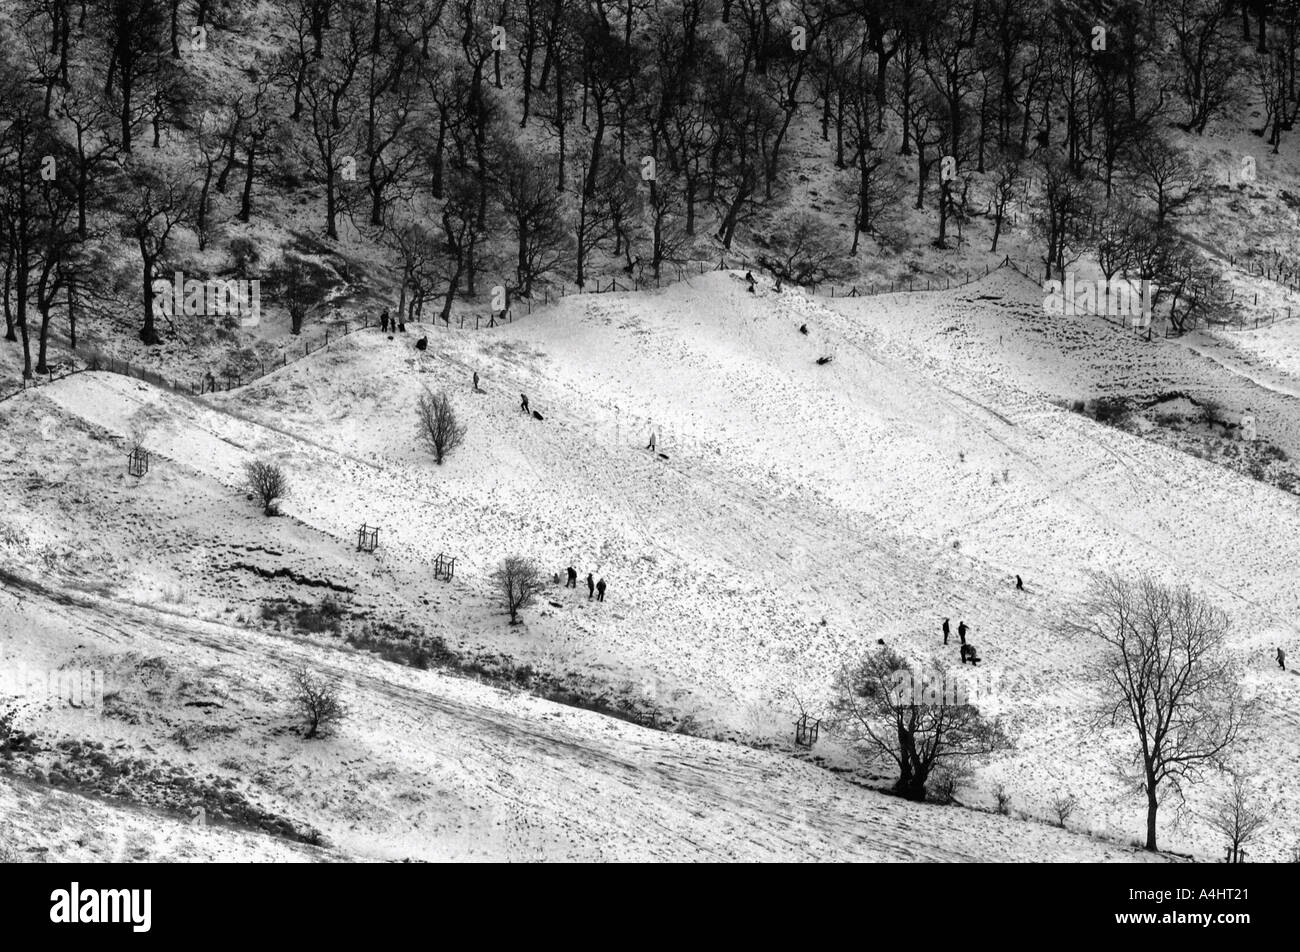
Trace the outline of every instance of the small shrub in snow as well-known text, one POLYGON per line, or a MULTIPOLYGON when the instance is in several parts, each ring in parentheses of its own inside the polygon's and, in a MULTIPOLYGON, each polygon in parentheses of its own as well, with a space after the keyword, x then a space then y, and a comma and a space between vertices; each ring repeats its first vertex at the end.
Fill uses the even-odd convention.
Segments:
POLYGON ((332 729, 346 717, 347 709, 340 697, 337 686, 334 682, 312 673, 303 665, 293 672, 292 687, 292 697, 296 713, 301 717, 307 730, 305 737, 309 739, 328 735, 332 729))
POLYGON ((1010 811, 1011 797, 1004 784, 1000 783, 993 790, 997 813, 1004 816, 1009 815, 1010 811))
POLYGON ((255 245, 251 240, 245 237, 236 237, 229 242, 229 250, 233 267, 236 272, 241 275, 247 271, 250 264, 258 262, 259 254, 255 245))
POLYGON ((1076 809, 1078 804, 1076 798, 1072 793, 1061 797, 1057 797, 1052 804, 1052 811, 1056 817, 1058 826, 1064 828, 1067 822, 1076 809))
POLYGON ((247 489, 262 503, 264 514, 269 516, 278 514, 278 501, 288 493, 288 481, 281 468, 276 464, 259 461, 246 463, 245 469, 247 489))
POLYGON ((972 779, 973 773, 969 766, 960 762, 953 762, 936 769, 929 791, 929 799, 941 804, 951 804, 955 802, 959 793, 972 779))

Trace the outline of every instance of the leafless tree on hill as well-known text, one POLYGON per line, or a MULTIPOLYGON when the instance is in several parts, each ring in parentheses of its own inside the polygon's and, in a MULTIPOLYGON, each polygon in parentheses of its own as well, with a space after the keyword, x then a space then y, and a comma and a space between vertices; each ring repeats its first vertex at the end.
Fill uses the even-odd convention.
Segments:
POLYGON ((836 677, 829 723, 837 732, 868 755, 883 755, 899 769, 893 790, 901 796, 915 801, 924 801, 931 776, 939 767, 978 758, 1011 746, 999 720, 987 720, 976 707, 954 692, 947 697, 933 695, 927 688, 956 686, 949 671, 936 660, 924 665, 912 663, 887 646, 872 651, 854 665, 843 668, 836 677))
POLYGON ((417 409, 417 427, 419 437, 434 454, 436 463, 441 466, 446 456, 460 446, 466 433, 466 428, 458 419, 449 397, 444 391, 434 394, 426 390, 419 398, 417 409))
POLYGON ((275 514, 275 503, 288 494, 288 480, 280 467, 276 464, 260 461, 253 461, 245 464, 245 476, 247 489, 259 500, 263 507, 264 514, 270 516, 275 514))
POLYGON ((1261 799, 1255 786, 1247 776, 1234 770, 1231 785, 1214 803, 1206 819, 1209 826, 1224 837, 1233 853, 1240 853, 1270 822, 1273 807, 1261 799))
POLYGON ((542 574, 537 565, 529 559, 512 556, 505 559, 492 576, 492 580, 498 593, 510 615, 512 625, 518 623, 518 614, 520 610, 532 604, 543 586, 542 574))
POLYGON ((1157 818, 1160 805, 1171 797, 1182 805, 1186 786, 1201 782, 1207 772, 1224 768, 1252 714, 1252 706, 1243 696, 1236 668, 1227 651, 1228 616, 1209 601, 1185 587, 1167 587, 1145 573, 1134 578, 1113 574, 1097 576, 1070 631, 1101 644, 1102 654, 1087 673, 1103 699, 1093 719, 1097 728, 1129 727, 1135 736, 1118 763, 1122 776, 1145 797, 1147 805, 1146 849, 1157 850, 1157 818))
POLYGON ((310 739, 327 736, 348 714, 347 706, 341 698, 337 684, 321 676, 315 675, 304 666, 299 666, 292 674, 292 700, 296 713, 303 721, 306 728, 305 738, 310 739))

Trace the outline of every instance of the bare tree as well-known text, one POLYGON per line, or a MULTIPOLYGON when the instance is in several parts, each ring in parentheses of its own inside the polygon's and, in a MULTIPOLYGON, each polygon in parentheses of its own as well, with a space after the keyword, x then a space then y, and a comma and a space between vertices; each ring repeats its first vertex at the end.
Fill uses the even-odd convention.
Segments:
POLYGON ((1078 801, 1075 795, 1071 793, 1055 798, 1052 803, 1052 810, 1056 817, 1058 826, 1064 828, 1069 819, 1075 811, 1078 805, 1078 801))
POLYGON ((935 659, 927 665, 913 664, 886 646, 869 653, 855 666, 845 668, 837 675, 829 723, 865 752, 882 755, 895 763, 900 773, 893 790, 909 800, 924 801, 930 775, 938 766, 970 760, 1011 746, 999 721, 985 719, 974 705, 965 702, 959 691, 948 693, 941 688, 954 686, 946 668, 935 659))
POLYGON ((1171 35, 1173 49, 1177 57, 1181 90, 1188 109, 1184 129, 1202 135, 1209 121, 1232 101, 1236 68, 1231 42, 1221 28, 1231 6, 1221 0, 1172 0, 1164 6, 1164 21, 1171 35))
POLYGON ((1167 217, 1189 201, 1200 187, 1203 178, 1200 168, 1180 149, 1167 139, 1160 136, 1153 135, 1139 138, 1132 145, 1124 159, 1129 179, 1136 190, 1154 204, 1156 212, 1156 227, 1163 226, 1167 217))
POLYGON ((191 189, 181 175, 142 168, 137 171, 134 191, 125 202, 123 233, 135 241, 140 255, 144 313, 144 323, 139 334, 141 340, 148 345, 159 344, 160 339, 155 323, 153 284, 156 267, 167 255, 175 230, 188 220, 192 204, 191 189))
POLYGON ((994 231, 990 252, 996 252, 999 239, 1003 231, 1008 210, 1012 202, 1022 191, 1022 173, 1021 160, 1016 150, 1008 149, 1001 154, 996 165, 992 170, 992 175, 987 187, 989 211, 994 221, 994 231))
POLYGON ((466 431, 465 426, 459 422, 450 400, 444 391, 434 394, 426 390, 419 398, 417 413, 418 436, 434 454, 436 463, 441 466, 445 456, 461 445, 466 431))
POLYGON ((1106 204, 1098 218, 1094 233, 1096 253, 1098 264, 1106 280, 1111 281, 1116 274, 1127 275, 1130 270, 1136 267, 1141 249, 1154 238, 1146 215, 1133 208, 1132 196, 1120 194, 1106 204))
POLYGON ((649 199, 647 203, 651 246, 651 270, 655 278, 659 278, 664 264, 680 265, 688 259, 691 237, 687 228, 684 207, 685 200, 683 192, 669 176, 662 176, 659 180, 650 183, 649 199))
POLYGON ((1157 812, 1168 790, 1184 803, 1184 785, 1199 782, 1207 769, 1222 769, 1251 714, 1251 706, 1243 697, 1236 671, 1224 648, 1229 621, 1224 612, 1186 587, 1170 588, 1143 574, 1132 580, 1117 574, 1097 575, 1080 613, 1085 620, 1071 625, 1074 632, 1101 642, 1104 650, 1089 674, 1103 696, 1096 718, 1097 727, 1131 725, 1138 740, 1119 761, 1121 776, 1147 797, 1147 850, 1157 850, 1157 812))
POLYGON ((261 461, 253 461, 245 464, 246 484, 249 491, 261 502, 265 516, 270 516, 276 514, 275 502, 288 494, 288 484, 286 476, 278 465, 261 461))
POLYGON ((285 305, 290 317, 290 330, 293 335, 300 335, 308 315, 312 309, 310 298, 317 292, 306 274, 303 262, 299 259, 286 257, 284 268, 284 295, 285 305))
POLYGON ((1246 776, 1238 772, 1233 772, 1231 785, 1214 804, 1211 812, 1206 819, 1211 828, 1225 836, 1233 856, 1239 854, 1244 848, 1268 822, 1270 807, 1259 799, 1257 791, 1246 776))
POLYGON ((498 569, 493 572, 492 579, 509 612, 512 625, 518 623, 518 612, 532 603, 542 588, 542 576, 537 564, 525 558, 512 556, 506 558, 498 569))
POLYGON ((564 259, 569 233, 564 224, 555 180, 554 161, 526 156, 514 145, 502 150, 503 157, 497 177, 505 227, 515 244, 516 254, 514 291, 526 297, 531 296, 534 283, 556 269, 564 259))
POLYGON ((304 722, 307 729, 305 739, 327 736, 333 728, 347 716, 347 707, 340 697, 337 684, 323 677, 312 674, 305 666, 299 666, 292 674, 292 699, 295 711, 304 722))
POLYGON ((758 263, 783 282, 803 286, 815 284, 839 274, 843 266, 843 258, 836 248, 838 237, 830 224, 803 212, 781 227, 772 237, 771 248, 757 256, 758 263))
POLYGON ((1051 279, 1055 268, 1057 275, 1063 280, 1065 269, 1079 257, 1090 237, 1094 211, 1097 206, 1095 184, 1078 176, 1071 168, 1065 156, 1058 150, 1042 153, 1038 169, 1042 182, 1042 195, 1033 217, 1033 226, 1044 245, 1043 261, 1045 265, 1044 279, 1051 279))
POLYGON ((416 214, 412 214, 401 222, 391 226, 386 233, 387 244, 399 255, 402 267, 402 277, 397 312, 408 323, 414 323, 422 317, 423 307, 439 278, 439 266, 441 262, 440 246, 433 232, 418 221, 416 214))

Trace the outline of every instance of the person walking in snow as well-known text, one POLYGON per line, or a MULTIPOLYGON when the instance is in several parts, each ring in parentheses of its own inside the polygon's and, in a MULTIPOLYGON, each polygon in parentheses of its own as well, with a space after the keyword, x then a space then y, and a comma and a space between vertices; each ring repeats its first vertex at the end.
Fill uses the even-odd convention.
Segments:
POLYGON ((567 577, 566 588, 576 588, 577 574, 575 567, 570 566, 567 570, 567 577))
POLYGON ((1019 591, 1024 591, 1023 582, 1021 576, 1017 574, 1015 577, 1016 581, 1016 589, 1019 591))
POLYGON ((473 388, 475 392, 480 392, 479 381, 479 376, 477 372, 478 371, 474 371, 472 381, 473 379, 473 388))
POLYGON ((655 434, 653 430, 650 433, 649 441, 646 449, 653 452, 655 449, 655 434))
POLYGON ((968 628, 963 619, 959 622, 958 631, 961 645, 966 645, 966 633, 968 628))
POLYGON ((529 401, 525 394, 521 393, 521 411, 525 413, 530 413, 529 401))
POLYGON ((949 643, 950 631, 950 621, 948 617, 943 620, 942 628, 945 646, 949 643))
POLYGON ((1284 671, 1286 670, 1285 661, 1285 651, 1280 647, 1278 647, 1277 652, 1276 659, 1281 669, 1284 671))
POLYGON ((596 586, 597 594, 597 601, 603 602, 604 600, 606 589, 606 583, 603 578, 598 581, 596 586))
POLYGON ((389 314, 387 309, 384 309, 380 317, 381 332, 387 332, 389 321, 389 314))
POLYGON ((590 572, 586 578, 587 585, 589 592, 589 600, 593 597, 595 589, 595 583, 593 575, 590 572))

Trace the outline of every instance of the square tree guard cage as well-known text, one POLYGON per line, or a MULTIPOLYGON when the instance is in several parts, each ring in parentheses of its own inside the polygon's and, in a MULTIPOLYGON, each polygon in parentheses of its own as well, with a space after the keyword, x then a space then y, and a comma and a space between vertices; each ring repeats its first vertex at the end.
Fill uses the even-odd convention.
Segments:
POLYGON ((818 741, 820 729, 820 719, 810 719, 805 713, 795 722, 796 730, 796 745, 811 747, 818 741))
POLYGON ((434 567, 435 575, 435 579, 440 579, 446 581, 451 581, 454 576, 456 558, 448 557, 440 553, 436 558, 434 567))
POLYGON ((150 459, 150 453, 142 448, 136 447, 131 452, 128 457, 128 474, 135 477, 141 477, 149 471, 150 459))
POLYGON ((377 549, 379 527, 373 527, 363 524, 358 533, 357 549, 360 551, 373 552, 377 549))

